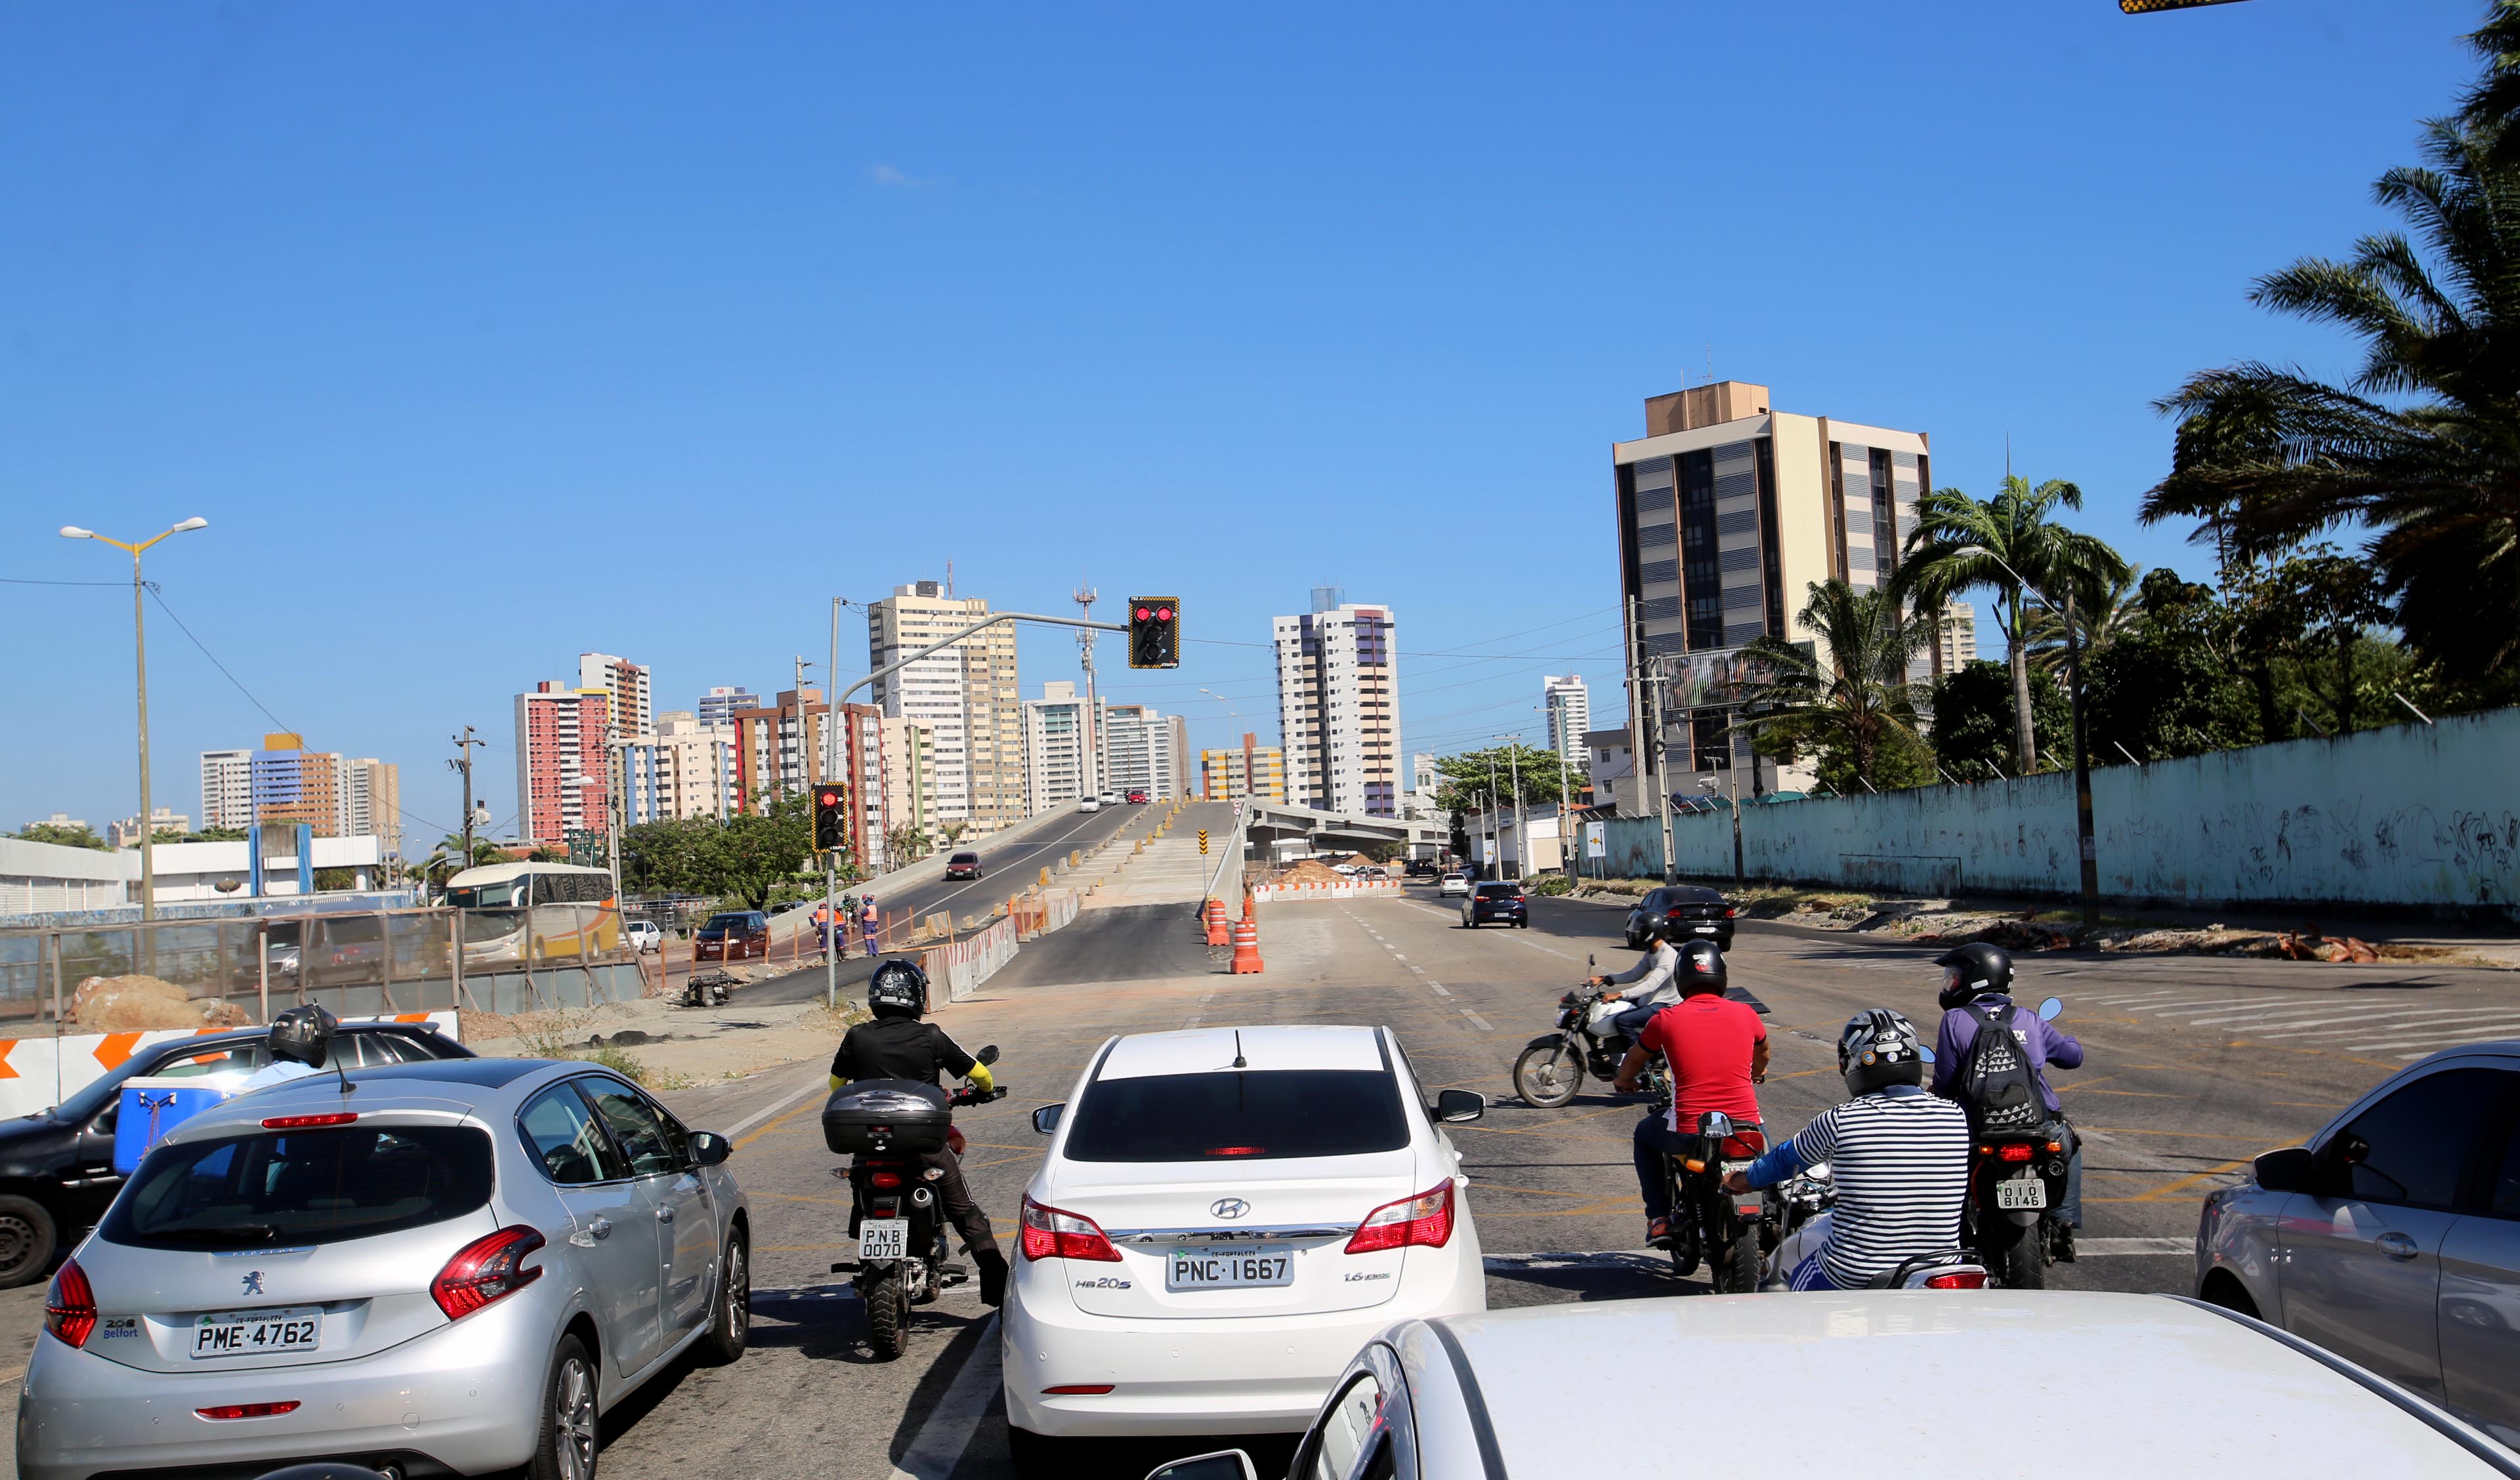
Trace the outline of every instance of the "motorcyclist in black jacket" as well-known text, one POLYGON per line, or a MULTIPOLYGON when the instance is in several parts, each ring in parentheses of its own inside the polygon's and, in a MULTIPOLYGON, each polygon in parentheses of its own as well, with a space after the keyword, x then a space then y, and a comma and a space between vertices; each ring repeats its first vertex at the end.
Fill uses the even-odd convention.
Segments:
MULTIPOLYGON (((927 1005, 927 976, 914 962, 896 957, 879 964, 869 984, 868 1002, 875 1020, 849 1028, 832 1063, 830 1087, 835 1091, 854 1080, 906 1079, 938 1086, 945 1072, 968 1079, 983 1092, 994 1087, 990 1071, 936 1025, 922 1020, 927 1005)), ((957 1155, 949 1148, 922 1154, 926 1177, 948 1221, 958 1230, 974 1262, 984 1304, 1001 1304, 1009 1269, 988 1221, 967 1187, 957 1155)))

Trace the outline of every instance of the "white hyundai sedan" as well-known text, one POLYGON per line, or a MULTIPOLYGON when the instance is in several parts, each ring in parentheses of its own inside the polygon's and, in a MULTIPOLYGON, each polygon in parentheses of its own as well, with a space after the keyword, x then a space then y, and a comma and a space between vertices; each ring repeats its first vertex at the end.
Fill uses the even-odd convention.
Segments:
POLYGON ((1395 1322, 1485 1310, 1483 1258, 1446 1124, 1478 1118, 1486 1101, 1471 1091, 1445 1090, 1432 1107, 1389 1028, 1272 1025, 1115 1037, 1098 1051, 1069 1100, 1035 1111, 1035 1129, 1056 1138, 1022 1203, 1018 1257, 1003 1314, 1004 1397, 1018 1463, 1039 1467, 1051 1437, 1301 1431, 1361 1344, 1395 1322))

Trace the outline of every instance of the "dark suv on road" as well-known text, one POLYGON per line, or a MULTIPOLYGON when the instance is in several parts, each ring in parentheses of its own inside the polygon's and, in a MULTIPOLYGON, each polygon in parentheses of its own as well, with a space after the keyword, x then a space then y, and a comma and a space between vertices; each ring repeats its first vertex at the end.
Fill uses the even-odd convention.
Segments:
POLYGON ((1624 938, 1629 949, 1643 950, 1653 922, 1667 918, 1683 924, 1683 938, 1693 937, 1713 940, 1728 953, 1732 945, 1738 908, 1729 903, 1720 892, 1707 886, 1674 885, 1651 889, 1632 908, 1624 927, 1624 938))
MULTIPOLYGON (((0 1124, 0 1287, 15 1287, 41 1278, 58 1249, 74 1241, 101 1217, 124 1180, 113 1168, 114 1135, 124 1081, 142 1076, 178 1078, 250 1072, 268 1065, 267 1029, 258 1027, 171 1040, 139 1049, 108 1074, 70 1095, 61 1105, 0 1124)), ((472 1051, 423 1023, 354 1022, 340 1023, 327 1061, 349 1067, 474 1056, 472 1051)))
POLYGON ((1475 882, 1461 911, 1463 924, 1473 928, 1493 920, 1526 928, 1529 924, 1526 894, 1523 885, 1516 880, 1475 882))

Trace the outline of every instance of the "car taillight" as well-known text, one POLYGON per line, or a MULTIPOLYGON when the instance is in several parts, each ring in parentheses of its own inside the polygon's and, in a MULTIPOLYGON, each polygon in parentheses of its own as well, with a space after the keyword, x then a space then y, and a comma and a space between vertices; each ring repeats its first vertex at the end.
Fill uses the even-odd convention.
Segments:
POLYGON ((1109 1383, 1094 1384, 1064 1384, 1048 1387, 1042 1390, 1044 1395, 1076 1395, 1097 1396, 1110 1393, 1116 1385, 1109 1383))
POLYGON ((1021 1202, 1019 1252, 1022 1258, 1037 1260, 1055 1257, 1103 1262, 1120 1262, 1120 1255, 1100 1227, 1092 1219, 1037 1203, 1027 1196, 1021 1202))
POLYGON ((198 1415, 206 1419, 222 1420, 283 1415, 294 1411, 301 1406, 298 1400, 274 1402, 216 1406, 195 1410, 198 1415))
POLYGON ((2001 1144, 1997 1149, 1998 1159, 2007 1163, 2021 1163, 2030 1161, 2034 1154, 2034 1147, 2027 1144, 2016 1143, 2001 1144))
POLYGON ((98 1323, 98 1312, 91 1284, 75 1259, 64 1263, 52 1282, 46 1302, 44 1329, 73 1349, 83 1347, 98 1323))
POLYGON ((1432 1189, 1382 1206, 1371 1212, 1344 1248, 1349 1254, 1412 1246, 1443 1247, 1453 1232, 1455 1201, 1453 1183, 1448 1180, 1432 1189))
POLYGON ((544 1273, 540 1267, 526 1268, 521 1261, 545 1245, 545 1237, 532 1227, 516 1224, 465 1245, 448 1262, 431 1282, 429 1293, 450 1320, 459 1320, 533 1282, 544 1273))
POLYGON ((263 1118, 261 1125, 268 1130, 287 1130, 337 1126, 354 1122, 358 1117, 357 1112, 335 1112, 327 1113, 263 1118))
POLYGON ((1924 1280, 1924 1287, 1931 1289, 1981 1289, 1987 1286, 1987 1274, 1983 1269, 1952 1272, 1930 1276, 1924 1280))
POLYGON ((1725 909, 1724 918, 1729 919, 1737 918, 1740 913, 1738 907, 1729 906, 1725 909))

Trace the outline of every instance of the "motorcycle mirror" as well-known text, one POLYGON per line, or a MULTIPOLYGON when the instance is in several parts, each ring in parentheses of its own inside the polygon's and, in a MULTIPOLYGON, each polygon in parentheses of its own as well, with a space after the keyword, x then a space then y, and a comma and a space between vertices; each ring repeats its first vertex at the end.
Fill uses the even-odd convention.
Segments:
POLYGON ((1724 1140, 1734 1136, 1734 1126, 1728 1113, 1718 1111, 1707 1111, 1699 1116, 1697 1135, 1710 1140, 1724 1140))
POLYGON ((1919 1059, 1925 1064, 1930 1065, 1936 1061, 1936 1056, 1932 1047, 1920 1044, 1918 1048, 1919 1059))
POLYGON ((2039 1007, 2038 1014, 2041 1019, 2052 1021, 2061 1014, 2063 1005, 2059 998, 2051 996, 2044 1001, 2039 1007))
POLYGON ((975 1061, 982 1066, 994 1064, 1000 1056, 998 1046, 993 1044, 982 1047, 974 1055, 975 1061))

